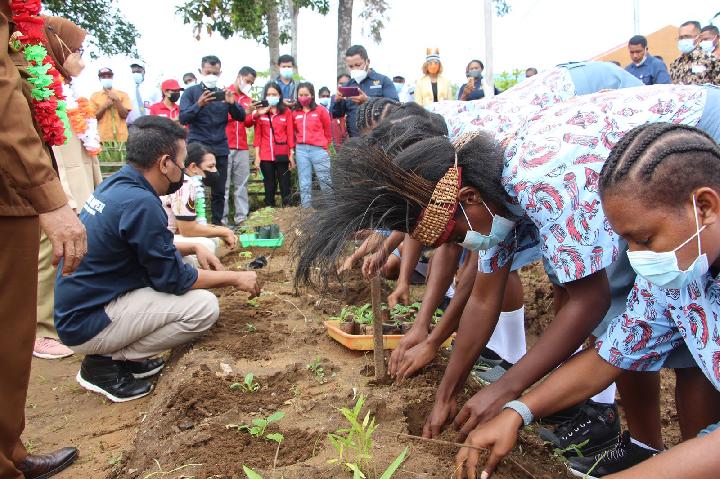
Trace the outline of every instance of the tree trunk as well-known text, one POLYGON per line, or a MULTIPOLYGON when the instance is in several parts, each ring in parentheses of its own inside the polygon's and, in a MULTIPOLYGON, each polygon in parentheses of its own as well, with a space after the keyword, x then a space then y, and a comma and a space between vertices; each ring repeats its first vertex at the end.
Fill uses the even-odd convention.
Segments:
POLYGON ((347 73, 347 68, 345 62, 345 51, 349 48, 351 44, 352 24, 353 0, 339 0, 338 11, 338 31, 337 54, 337 75, 347 73))
POLYGON ((287 6, 290 18, 291 24, 291 54, 295 60, 294 73, 297 74, 298 72, 298 20, 299 8, 296 7, 294 0, 287 0, 287 6))
POLYGON ((279 56, 280 46, 280 33, 277 4, 274 0, 267 0, 267 14, 268 40, 271 79, 276 78, 279 73, 279 70, 276 62, 279 56))

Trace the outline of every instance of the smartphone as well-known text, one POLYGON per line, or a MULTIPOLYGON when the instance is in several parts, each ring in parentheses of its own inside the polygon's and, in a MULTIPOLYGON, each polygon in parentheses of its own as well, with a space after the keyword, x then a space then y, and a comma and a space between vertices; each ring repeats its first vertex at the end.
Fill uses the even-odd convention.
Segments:
POLYGON ((352 97, 359 96, 360 94, 360 88, 355 86, 350 86, 346 87, 340 86, 342 87, 338 87, 338 91, 345 97, 352 97))
POLYGON ((223 90, 218 90, 213 92, 213 98, 217 101, 224 101, 225 99, 225 91, 223 90))
POLYGON ((266 100, 259 100, 253 102, 253 106, 257 108, 261 108, 268 107, 269 105, 268 101, 266 100))

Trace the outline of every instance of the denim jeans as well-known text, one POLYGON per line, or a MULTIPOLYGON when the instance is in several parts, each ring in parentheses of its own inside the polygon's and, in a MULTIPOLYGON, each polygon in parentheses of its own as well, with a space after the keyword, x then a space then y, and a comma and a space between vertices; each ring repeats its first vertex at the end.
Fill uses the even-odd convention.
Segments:
POLYGON ((298 144, 295 149, 296 153, 296 161, 298 172, 299 185, 301 198, 301 205, 304 207, 310 207, 312 202, 312 174, 314 169, 316 175, 322 191, 327 192, 330 186, 330 159, 327 151, 322 147, 304 144, 298 144))

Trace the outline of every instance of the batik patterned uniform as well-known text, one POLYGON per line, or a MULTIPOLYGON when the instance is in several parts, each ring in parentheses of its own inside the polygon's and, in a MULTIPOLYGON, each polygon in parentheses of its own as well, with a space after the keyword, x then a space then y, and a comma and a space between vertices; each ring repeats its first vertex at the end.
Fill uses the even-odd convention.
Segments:
MULTIPOLYGON (((512 201, 511 211, 523 213, 523 220, 531 221, 539 238, 541 252, 562 284, 577 280, 610 266, 618 257, 618 236, 611 228, 601 208, 598 190, 599 173, 612 148, 626 132, 639 125, 655 122, 668 122, 696 125, 701 117, 707 96, 706 88, 693 86, 656 85, 651 87, 641 87, 602 92, 573 98, 564 103, 547 108, 528 120, 506 147, 503 183, 512 201)), ((508 238, 505 242, 480 254, 484 272, 491 272, 503 266, 513 255, 521 239, 508 238)))
POLYGON ((718 329, 718 315, 720 311, 720 280, 707 272, 703 277, 690 283, 687 287, 680 289, 662 289, 638 277, 628 299, 626 312, 612 320, 606 333, 596 344, 596 348, 601 357, 614 366, 627 370, 656 371, 660 369, 672 352, 682 346, 684 342, 697 364, 716 389, 720 390, 720 333, 718 329))
POLYGON ((701 48, 697 47, 693 51, 686 55, 682 55, 673 61, 670 67, 670 76, 673 84, 694 84, 698 85, 706 83, 720 85, 720 60, 704 52, 701 48))

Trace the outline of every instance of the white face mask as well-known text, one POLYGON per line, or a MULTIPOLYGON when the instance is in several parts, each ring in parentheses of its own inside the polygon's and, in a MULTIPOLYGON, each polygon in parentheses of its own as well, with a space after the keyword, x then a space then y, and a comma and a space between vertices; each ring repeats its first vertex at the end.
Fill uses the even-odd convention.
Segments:
POLYGON ((144 80, 144 74, 137 72, 133 72, 132 75, 134 81, 137 85, 141 84, 144 80))
POLYGON ((702 253, 700 235, 707 225, 700 227, 697 212, 695 197, 693 195, 693 204, 695 215, 696 233, 674 249, 668 252, 640 251, 628 251, 627 255, 631 266, 638 275, 661 288, 678 289, 686 287, 692 281, 698 279, 708 272, 709 266, 706 254, 702 253), (697 236, 698 255, 691 265, 685 271, 679 268, 676 252, 687 244, 697 236))
POLYGON ((354 80, 359 84, 360 83, 367 78, 368 73, 366 70, 362 69, 354 69, 350 71, 350 77, 354 80))
POLYGON ((113 79, 105 78, 101 78, 100 81, 103 88, 104 89, 108 90, 112 89, 113 83, 113 79))
POLYGON ((645 54, 641 60, 641 61, 633 64, 637 67, 638 67, 642 66, 645 62, 647 57, 647 54, 645 54))
POLYGON ((208 74, 210 75, 205 75, 203 78, 203 83, 207 88, 212 89, 217 88, 218 76, 213 74, 208 74))
POLYGON ((293 76, 293 68, 291 67, 284 67, 279 69, 281 77, 287 79, 291 79, 293 76))
POLYGON ((250 96, 249 95, 252 89, 252 85, 248 84, 242 83, 240 87, 240 91, 246 95, 250 96))
POLYGON ((678 40, 678 48, 681 52, 683 54, 687 54, 693 51, 695 47, 694 40, 695 39, 682 39, 678 40))
MULTIPOLYGON (((709 54, 710 54, 714 51, 716 46, 715 44, 715 40, 704 40, 699 43, 699 45, 703 51, 709 54)), ((716 39, 717 41, 717 36, 716 39)))

